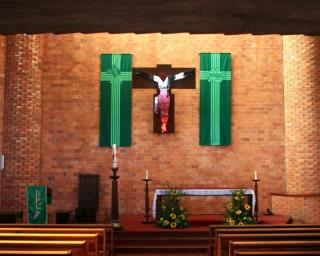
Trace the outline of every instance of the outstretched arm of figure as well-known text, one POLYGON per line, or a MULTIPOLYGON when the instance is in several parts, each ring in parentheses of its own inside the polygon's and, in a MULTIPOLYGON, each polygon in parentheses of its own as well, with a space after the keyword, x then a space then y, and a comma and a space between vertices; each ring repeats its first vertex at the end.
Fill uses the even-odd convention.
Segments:
POLYGON ((151 80, 155 82, 156 82, 155 77, 155 76, 146 72, 142 70, 136 69, 135 71, 135 75, 139 75, 146 78, 151 80))
POLYGON ((184 79, 190 76, 194 75, 194 70, 190 70, 188 71, 182 72, 174 75, 174 81, 184 79))

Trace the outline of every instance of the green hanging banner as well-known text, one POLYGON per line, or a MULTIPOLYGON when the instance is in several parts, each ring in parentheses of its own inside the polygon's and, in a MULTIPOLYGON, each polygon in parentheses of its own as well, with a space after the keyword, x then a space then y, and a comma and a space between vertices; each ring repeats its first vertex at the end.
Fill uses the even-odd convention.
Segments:
POLYGON ((101 54, 100 92, 100 131, 99 144, 103 147, 110 147, 115 144, 122 147, 127 147, 131 146, 131 132, 132 98, 132 54, 101 54))
POLYGON ((231 53, 201 53, 200 56, 200 145, 205 145, 209 146, 218 145, 230 145, 231 143, 231 85, 231 53))
POLYGON ((33 185, 27 187, 27 193, 28 221, 29 224, 47 224, 48 222, 47 205, 47 187, 45 186, 37 186, 33 185))

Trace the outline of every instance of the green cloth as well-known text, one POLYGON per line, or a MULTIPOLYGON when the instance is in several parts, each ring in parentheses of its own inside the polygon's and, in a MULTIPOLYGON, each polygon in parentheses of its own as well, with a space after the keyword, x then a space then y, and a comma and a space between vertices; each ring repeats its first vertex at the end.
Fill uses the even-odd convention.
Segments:
POLYGON ((126 147, 131 146, 131 130, 132 108, 132 54, 101 54, 100 92, 100 133, 99 144, 103 147, 111 147, 114 143, 118 146, 126 147))
POLYGON ((200 145, 231 145, 231 99, 231 53, 201 53, 200 56, 200 139, 200 145))
POLYGON ((28 223, 31 224, 47 224, 48 222, 47 205, 47 187, 45 186, 33 186, 33 185, 27 187, 27 196, 28 218, 28 223))

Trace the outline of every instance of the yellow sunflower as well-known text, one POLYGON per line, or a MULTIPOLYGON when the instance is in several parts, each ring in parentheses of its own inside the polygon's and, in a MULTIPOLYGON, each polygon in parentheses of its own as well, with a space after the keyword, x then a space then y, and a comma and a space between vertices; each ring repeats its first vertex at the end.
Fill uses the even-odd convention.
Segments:
POLYGON ((170 225, 171 228, 176 228, 176 223, 174 222, 173 221, 170 225))
POLYGON ((176 219, 176 214, 172 213, 171 212, 170 216, 172 219, 176 219))
POLYGON ((246 204, 245 204, 244 208, 246 209, 244 210, 250 210, 250 205, 246 204))
POLYGON ((240 215, 242 212, 240 209, 235 212, 237 215, 240 215))

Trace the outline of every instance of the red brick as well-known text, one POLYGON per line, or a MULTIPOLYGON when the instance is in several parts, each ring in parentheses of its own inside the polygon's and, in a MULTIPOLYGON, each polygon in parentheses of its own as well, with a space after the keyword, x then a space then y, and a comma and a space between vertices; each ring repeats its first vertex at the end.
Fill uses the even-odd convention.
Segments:
MULTIPOLYGON (((54 190, 54 207, 58 209, 67 208, 71 210, 77 206, 77 176, 79 172, 99 173, 101 177, 101 192, 100 208, 110 212, 111 176, 111 148, 98 148, 99 118, 99 54, 104 53, 132 53, 134 67, 152 67, 158 64, 170 64, 177 67, 195 67, 197 71, 197 84, 195 90, 173 90, 176 96, 175 134, 160 135, 152 133, 152 96, 156 89, 133 89, 132 147, 118 149, 120 208, 120 213, 142 213, 144 208, 143 183, 144 170, 148 169, 152 182, 150 186, 152 196, 155 188, 165 186, 167 182, 192 187, 253 187, 252 179, 253 171, 257 169, 260 179, 260 206, 262 211, 270 206, 270 192, 284 192, 285 179, 284 174, 284 129, 282 63, 282 38, 278 36, 253 36, 193 35, 185 34, 169 35, 153 34, 145 35, 123 34, 119 35, 99 34, 88 35, 71 34, 69 35, 46 35, 43 82, 43 96, 42 157, 41 178, 54 190), (231 52, 233 73, 232 90, 232 145, 228 147, 199 147, 199 52, 231 52), (249 141, 243 140, 250 137, 249 141)), ((220 199, 198 198, 186 203, 191 212, 223 212, 223 203, 220 199)))
POLYGON ((4 102, 3 152, 5 156, 5 168, 2 178, 2 208, 6 210, 25 210, 26 202, 26 186, 30 184, 40 184, 40 150, 41 128, 41 105, 42 75, 43 36, 15 35, 17 36, 8 36, 6 42, 6 66, 5 79, 4 102))
POLYGON ((301 222, 314 223, 319 221, 320 195, 320 176, 319 171, 320 161, 319 157, 320 153, 320 132, 319 128, 320 112, 320 79, 319 75, 320 67, 320 54, 319 49, 320 41, 319 37, 297 36, 283 36, 284 75, 285 139, 286 179, 286 194, 282 196, 272 196, 272 206, 275 212, 286 214, 290 214, 295 222, 301 222))
MULTIPOLYGON (((196 67, 196 90, 173 90, 175 97, 175 133, 161 135, 152 133, 152 96, 156 89, 133 89, 132 134, 132 147, 118 149, 120 213, 142 213, 144 208, 143 179, 145 170, 149 169, 149 176, 153 179, 150 185, 151 202, 154 188, 166 186, 167 181, 179 186, 198 187, 253 187, 252 176, 256 169, 261 180, 259 190, 259 206, 261 212, 272 206, 270 192, 279 193, 286 193, 286 177, 285 144, 296 137, 285 138, 283 59, 282 37, 277 35, 261 36, 244 35, 230 36, 221 35, 157 34, 136 35, 132 34, 113 35, 102 33, 92 34, 44 35, 44 51, 41 51, 42 37, 22 36, 8 38, 6 77, 6 85, 9 95, 4 105, 9 107, 4 116, 12 116, 9 120, 5 119, 4 148, 13 160, 6 169, 8 185, 3 188, 5 192, 9 192, 9 184, 14 186, 10 191, 16 191, 5 205, 12 208, 24 206, 25 196, 25 184, 36 182, 50 186, 53 190, 53 203, 50 207, 51 212, 57 209, 72 210, 78 206, 78 173, 97 173, 101 175, 100 198, 100 220, 110 216, 111 196, 111 149, 98 147, 99 121, 99 54, 104 53, 133 53, 133 67, 153 67, 159 64, 170 64, 177 67, 196 67), (225 147, 199 147, 199 52, 232 52, 232 145, 225 147), (35 105, 34 113, 20 111, 15 103, 35 105), (24 49, 22 58, 15 58, 15 50, 24 49), (22 140, 29 129, 34 129, 32 136, 26 140, 22 140), (18 63, 22 69, 28 72, 23 73, 17 69, 18 63), (34 64, 30 63, 30 56, 36 58, 34 64), (32 118, 37 118, 36 127, 33 126, 32 118), (14 127, 19 131, 18 136, 12 132, 14 127), (37 47, 34 53, 31 49, 34 42, 37 47), (18 41, 20 47, 9 45, 18 41), (42 105, 39 111, 39 101, 42 105)), ((184 201, 189 212, 223 212, 223 198, 190 198, 184 201)))
MULTIPOLYGON (((4 97, 5 73, 6 53, 5 55, 6 49, 6 37, 4 36, 0 36, 0 134, 3 134, 3 115, 4 111, 3 107, 4 105, 3 100, 4 102, 4 97)), ((0 151, 3 152, 3 136, 0 136, 0 151)), ((1 188, 2 180, 2 175, 0 175, 0 190, 1 188)), ((0 208, 1 206, 1 201, 2 195, 0 198, 0 208)))

